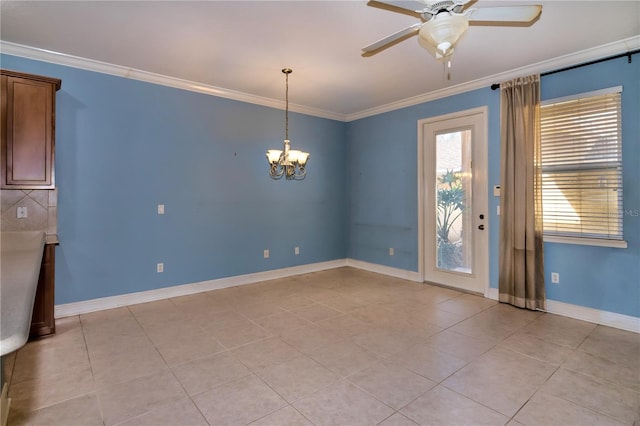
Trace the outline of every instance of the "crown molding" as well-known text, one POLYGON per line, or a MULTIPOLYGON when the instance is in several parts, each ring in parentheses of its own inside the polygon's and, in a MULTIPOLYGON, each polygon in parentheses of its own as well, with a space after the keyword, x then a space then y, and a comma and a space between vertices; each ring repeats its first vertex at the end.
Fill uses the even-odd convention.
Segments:
POLYGON ((492 84, 529 74, 542 73, 622 53, 640 48, 640 35, 629 38, 555 58, 487 77, 423 94, 408 98, 369 109, 356 113, 346 115, 345 121, 349 122, 368 117, 420 104, 490 86, 492 84))
MULTIPOLYGON (((6 54, 95 72, 152 83, 156 84, 248 103, 285 110, 285 102, 242 92, 154 73, 76 56, 4 41, 0 40, 0 52, 6 54)), ((290 103, 289 110, 294 112, 340 121, 345 121, 345 115, 290 103)))
MULTIPOLYGON (((518 68, 502 73, 404 99, 351 114, 342 114, 295 104, 289 104, 290 111, 338 121, 348 122, 424 103, 486 87, 494 83, 529 74, 541 73, 622 53, 640 48, 640 35, 629 38, 518 68)), ((0 40, 0 52, 6 54, 122 77, 215 96, 285 110, 285 102, 237 91, 121 66, 38 48, 13 43, 0 40)))

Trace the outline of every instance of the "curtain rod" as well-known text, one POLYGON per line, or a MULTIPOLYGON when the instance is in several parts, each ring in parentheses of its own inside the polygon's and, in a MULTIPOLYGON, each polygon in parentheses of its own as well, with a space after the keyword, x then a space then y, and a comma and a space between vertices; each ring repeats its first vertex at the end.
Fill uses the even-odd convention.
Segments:
MULTIPOLYGON (((574 69, 603 62, 623 57, 628 57, 628 63, 632 63, 632 55, 640 53, 640 49, 635 49, 637 50, 630 51, 612 56, 599 59, 583 63, 562 68, 546 72, 540 74, 540 76, 545 76, 574 69)), ((495 83, 490 86, 491 90, 495 90, 501 87, 499 83, 495 83)))

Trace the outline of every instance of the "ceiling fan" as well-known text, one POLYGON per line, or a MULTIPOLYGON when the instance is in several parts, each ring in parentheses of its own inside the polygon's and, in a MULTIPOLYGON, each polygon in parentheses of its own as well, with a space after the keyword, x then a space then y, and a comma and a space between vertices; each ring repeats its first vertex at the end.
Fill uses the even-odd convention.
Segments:
POLYGON ((542 5, 529 5, 486 7, 469 7, 478 0, 417 0, 402 3, 416 3, 417 9, 410 9, 390 1, 370 0, 367 5, 391 11, 410 15, 419 18, 422 22, 417 23, 379 40, 363 48, 363 56, 370 56, 414 35, 419 34, 419 44, 426 49, 439 61, 447 61, 453 53, 455 45, 463 34, 467 31, 469 24, 488 26, 527 26, 533 24, 541 14, 542 5))

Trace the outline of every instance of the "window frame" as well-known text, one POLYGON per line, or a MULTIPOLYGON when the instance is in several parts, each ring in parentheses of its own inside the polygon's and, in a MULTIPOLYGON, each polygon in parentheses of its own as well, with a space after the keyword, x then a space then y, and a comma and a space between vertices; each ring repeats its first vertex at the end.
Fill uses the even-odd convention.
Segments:
MULTIPOLYGON (((562 235, 553 235, 543 232, 543 241, 548 242, 570 244, 607 247, 622 248, 627 248, 627 243, 624 239, 624 227, 622 227, 621 235, 623 239, 615 239, 562 235)), ((540 102, 541 111, 544 106, 603 95, 616 93, 620 93, 620 115, 619 120, 621 128, 622 116, 622 86, 615 86, 613 87, 561 97, 550 99, 540 102)), ((620 136, 620 150, 622 150, 622 133, 620 136)), ((622 201, 622 211, 624 211, 624 195, 622 201)), ((621 179, 624 180, 623 172, 621 171, 621 179)), ((544 205, 544 193, 542 196, 544 205)), ((544 219, 543 221, 543 230, 544 228, 544 219)), ((622 155, 621 162, 623 163, 622 155)), ((582 169, 587 171, 587 168, 582 169)), ((542 144, 542 140, 539 142, 542 144)))

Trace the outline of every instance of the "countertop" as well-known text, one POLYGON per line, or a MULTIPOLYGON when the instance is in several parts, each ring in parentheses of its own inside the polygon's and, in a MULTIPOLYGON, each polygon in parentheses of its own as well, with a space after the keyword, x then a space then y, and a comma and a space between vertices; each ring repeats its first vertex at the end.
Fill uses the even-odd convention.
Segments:
POLYGON ((46 234, 46 237, 45 244, 50 245, 48 244, 59 245, 59 242, 57 234, 46 234))
MULTIPOLYGON (((0 263, 0 353, 3 356, 20 348, 26 343, 29 336, 33 306, 37 287, 44 246, 47 239, 46 233, 39 231, 23 231, 19 232, 1 232, 0 263)), ((57 238, 52 243, 57 243, 57 238)))

